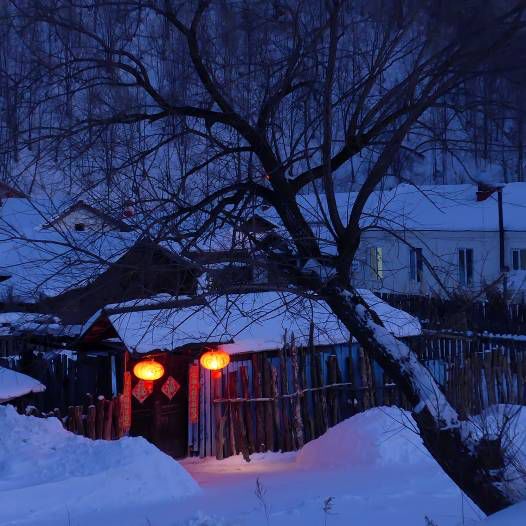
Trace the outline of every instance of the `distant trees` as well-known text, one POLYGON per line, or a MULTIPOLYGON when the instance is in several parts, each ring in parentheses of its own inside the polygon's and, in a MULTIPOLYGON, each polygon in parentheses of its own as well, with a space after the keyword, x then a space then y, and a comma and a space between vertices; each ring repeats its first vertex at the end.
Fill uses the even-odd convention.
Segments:
MULTIPOLYGON (((414 406, 414 416, 426 446, 445 470, 484 511, 492 513, 518 498, 505 479, 501 441, 497 437, 471 433, 467 421, 462 423, 429 372, 419 362, 409 348, 391 335, 365 304, 350 279, 352 265, 361 238, 364 207, 371 192, 389 182, 389 176, 404 177, 403 165, 426 171, 429 151, 448 153, 463 166, 472 153, 490 159, 495 153, 494 137, 499 133, 509 142, 520 142, 506 116, 519 110, 512 102, 514 66, 508 57, 523 45, 525 3, 521 0, 476 2, 404 1, 211 1, 129 0, 125 1, 11 0, 3 20, 20 52, 4 69, 4 83, 17 94, 16 129, 10 129, 3 147, 15 157, 14 173, 37 167, 41 173, 63 172, 71 188, 118 208, 133 201, 139 225, 150 238, 178 243, 182 251, 220 244, 235 249, 241 226, 262 204, 273 209, 281 225, 281 238, 264 243, 257 235, 246 233, 255 252, 278 267, 290 291, 319 296, 401 388, 414 406), (316 228, 300 195, 312 193, 320 206, 316 228), (349 190, 352 182, 357 198, 344 209, 337 203, 336 190, 349 190)), ((448 168, 437 154, 436 173, 448 168)))

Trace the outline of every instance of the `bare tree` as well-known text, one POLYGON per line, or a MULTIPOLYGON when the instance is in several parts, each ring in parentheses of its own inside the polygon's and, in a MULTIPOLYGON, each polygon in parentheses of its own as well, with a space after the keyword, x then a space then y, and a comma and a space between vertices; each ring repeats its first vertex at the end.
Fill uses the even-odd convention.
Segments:
MULTIPOLYGON (((100 200, 104 192, 118 209, 120 199, 135 202, 139 227, 153 239, 177 243, 183 252, 222 244, 226 226, 232 234, 232 246, 241 227, 261 205, 273 208, 281 224, 281 239, 263 243, 259 236, 249 236, 255 251, 278 268, 289 290, 322 298, 343 324, 403 390, 414 407, 413 414, 426 447, 456 483, 488 514, 509 505, 517 497, 502 486, 501 441, 469 432, 432 377, 407 346, 392 336, 369 310, 351 282, 351 267, 361 240, 363 211, 370 195, 392 174, 403 152, 425 149, 430 140, 430 114, 440 108, 459 114, 465 109, 459 95, 482 74, 504 68, 502 59, 523 35, 524 1, 457 2, 455 9, 444 8, 444 2, 312 0, 256 1, 84 0, 51 0, 43 2, 12 0, 5 16, 26 51, 20 73, 11 80, 32 96, 19 105, 18 147, 22 161, 15 166, 21 172, 45 159, 70 178, 71 186, 100 200), (358 185, 357 197, 343 210, 337 200, 337 190, 348 190, 349 172, 358 185), (320 229, 314 229, 303 195, 313 194, 323 215, 320 229)), ((442 133, 440 141, 446 146, 450 138, 442 133)))

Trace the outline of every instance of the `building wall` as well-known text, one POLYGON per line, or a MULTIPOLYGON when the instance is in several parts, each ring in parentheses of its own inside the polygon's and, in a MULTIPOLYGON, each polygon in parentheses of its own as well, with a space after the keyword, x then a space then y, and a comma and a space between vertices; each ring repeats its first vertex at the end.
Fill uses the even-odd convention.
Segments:
POLYGON ((72 211, 60 220, 56 222, 57 227, 74 230, 76 224, 84 224, 86 230, 92 230, 99 231, 112 229, 107 225, 105 225, 103 219, 85 209, 79 209, 72 211))
MULTIPOLYGON (((382 292, 391 292, 425 294, 432 293, 445 294, 439 280, 448 291, 466 289, 477 291, 483 287, 496 281, 500 275, 499 232, 470 232, 432 231, 388 233, 377 229, 364 232, 353 270, 354 283, 358 286, 382 292), (469 287, 460 282, 458 255, 459 249, 473 249, 473 282, 469 287), (431 272, 424 263, 421 282, 416 282, 410 275, 410 246, 421 248, 423 256, 435 271, 438 281, 431 272), (377 278, 371 264, 370 249, 378 246, 382 249, 383 277, 377 278)), ((505 232, 505 264, 511 267, 511 252, 513 248, 526 248, 526 232, 505 232)))

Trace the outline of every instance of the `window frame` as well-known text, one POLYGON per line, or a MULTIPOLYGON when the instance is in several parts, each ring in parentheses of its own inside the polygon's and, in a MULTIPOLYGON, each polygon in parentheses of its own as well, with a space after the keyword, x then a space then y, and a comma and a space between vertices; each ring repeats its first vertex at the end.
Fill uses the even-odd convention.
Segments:
POLYGON ((467 287, 471 287, 473 285, 474 265, 474 252, 473 248, 468 248, 464 247, 462 248, 458 248, 457 253, 457 260, 459 281, 460 285, 467 287))
POLYGON ((370 267, 373 279, 378 280, 382 280, 384 276, 383 255, 383 248, 379 246, 369 247, 369 259, 370 267))
POLYGON ((423 279, 423 253, 421 247, 410 247, 409 256, 409 274, 410 280, 417 283, 421 283, 423 279))

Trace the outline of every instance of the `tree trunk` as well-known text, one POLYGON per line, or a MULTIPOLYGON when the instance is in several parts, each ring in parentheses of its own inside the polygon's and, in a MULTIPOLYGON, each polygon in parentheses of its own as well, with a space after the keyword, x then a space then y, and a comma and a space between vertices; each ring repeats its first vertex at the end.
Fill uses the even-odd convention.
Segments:
POLYGON ((500 510, 512 504, 512 499, 501 488, 504 458, 500 443, 495 440, 480 439, 475 441, 466 431, 468 423, 460 421, 457 414, 444 395, 430 373, 419 361, 415 354, 404 344, 387 331, 364 304, 358 294, 353 290, 332 289, 323 296, 333 311, 365 350, 382 366, 385 371, 400 387, 414 408, 412 414, 418 426, 420 434, 426 447, 444 470, 457 484, 485 513, 490 514, 500 510))

